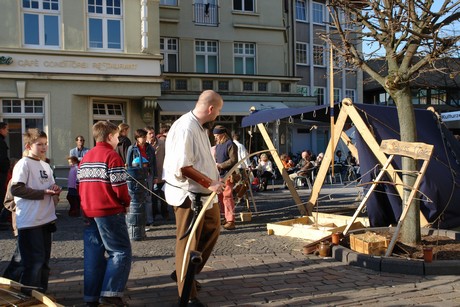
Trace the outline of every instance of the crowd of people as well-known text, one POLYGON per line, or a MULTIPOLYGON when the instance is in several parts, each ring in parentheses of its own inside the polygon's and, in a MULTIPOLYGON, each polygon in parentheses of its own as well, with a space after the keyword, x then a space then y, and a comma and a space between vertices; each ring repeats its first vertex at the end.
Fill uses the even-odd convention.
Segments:
MULTIPOLYGON (((69 208, 68 215, 72 217, 82 217, 84 222, 83 240, 84 244, 84 300, 87 306, 97 306, 101 303, 113 306, 126 306, 123 295, 130 271, 132 259, 131 245, 126 218, 133 196, 127 184, 129 168, 141 168, 146 176, 146 196, 143 205, 145 212, 145 230, 150 231, 158 214, 165 220, 171 220, 170 209, 174 212, 176 226, 175 269, 171 276, 177 283, 179 300, 185 301, 190 306, 203 306, 198 297, 199 284, 193 280, 186 292, 182 275, 188 236, 192 236, 190 249, 200 252, 202 260, 196 268, 196 274, 200 273, 212 252, 222 229, 230 231, 236 229, 235 218, 235 194, 242 198, 250 187, 246 182, 256 183, 255 190, 267 191, 267 185, 276 175, 276 169, 267 152, 248 160, 248 151, 239 140, 240 136, 221 125, 214 125, 214 121, 221 112, 224 102, 221 96, 211 89, 200 94, 193 110, 183 115, 170 126, 161 124, 159 133, 151 126, 135 129, 133 143, 129 138, 130 126, 125 123, 116 125, 108 121, 99 121, 93 125, 92 130, 95 146, 90 149, 85 146, 85 138, 80 134, 75 138, 76 146, 70 150, 67 159, 69 166, 67 193, 69 208), (213 194, 217 196, 207 202, 212 204, 207 208, 201 220, 196 219, 203 205, 213 194), (189 230, 196 224, 198 233, 192 235, 189 230), (237 166, 239 171, 230 173, 237 166)), ((0 123, 0 186, 8 187, 0 191, 6 209, 0 214, 1 222, 5 222, 11 214, 18 245, 4 276, 45 292, 48 286, 49 266, 53 233, 56 229, 56 206, 62 189, 55 183, 52 169, 47 161, 48 136, 38 129, 28 129, 23 137, 26 151, 19 161, 8 158, 8 147, 5 141, 8 131, 7 123, 0 123)), ((310 150, 304 150, 296 164, 285 152, 279 156, 292 181, 298 176, 312 178, 319 167, 324 156, 321 152, 316 157, 310 150)), ((342 165, 357 165, 357 161, 349 154, 342 165)), ((341 152, 337 151, 337 163, 342 164, 341 152)))

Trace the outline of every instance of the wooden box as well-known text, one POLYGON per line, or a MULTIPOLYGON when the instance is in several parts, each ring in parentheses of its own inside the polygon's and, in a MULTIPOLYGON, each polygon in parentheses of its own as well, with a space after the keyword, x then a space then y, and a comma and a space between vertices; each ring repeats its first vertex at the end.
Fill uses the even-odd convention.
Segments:
POLYGON ((241 212, 240 215, 241 221, 244 222, 248 222, 252 220, 252 213, 250 212, 241 212))
POLYGON ((360 234, 350 234, 350 248, 355 251, 361 253, 371 255, 379 256, 384 255, 387 249, 390 240, 384 236, 371 232, 367 232, 360 234))

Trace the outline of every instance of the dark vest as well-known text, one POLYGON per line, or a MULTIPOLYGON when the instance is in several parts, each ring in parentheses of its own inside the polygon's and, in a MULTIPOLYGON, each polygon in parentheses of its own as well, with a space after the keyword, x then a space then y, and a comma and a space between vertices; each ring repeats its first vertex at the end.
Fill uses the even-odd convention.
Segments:
MULTIPOLYGON (((233 141, 230 139, 225 142, 225 143, 216 145, 216 161, 217 163, 221 163, 230 159, 229 154, 229 150, 232 145, 233 145, 233 141)), ((228 170, 221 170, 220 172, 220 176, 222 177, 226 174, 228 170)))

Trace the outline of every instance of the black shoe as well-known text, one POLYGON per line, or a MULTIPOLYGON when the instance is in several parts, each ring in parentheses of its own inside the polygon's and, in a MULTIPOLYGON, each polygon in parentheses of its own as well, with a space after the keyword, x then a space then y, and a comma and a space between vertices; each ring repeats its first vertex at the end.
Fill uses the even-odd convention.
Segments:
POLYGON ((99 306, 99 302, 86 302, 86 305, 84 306, 89 307, 97 307, 99 306))
POLYGON ((188 302, 187 306, 192 307, 206 307, 207 305, 202 303, 201 301, 196 298, 192 299, 191 298, 188 302))
MULTIPOLYGON (((204 304, 196 298, 192 299, 191 299, 187 302, 187 306, 190 307, 205 307, 208 305, 204 304)), ((180 306, 181 301, 180 297, 177 304, 177 306, 180 306)))
MULTIPOLYGON (((195 286, 197 291, 200 291, 202 288, 202 286, 200 282, 198 282, 195 278, 195 286)), ((170 278, 174 281, 177 282, 177 278, 176 271, 174 271, 170 274, 170 278)))
POLYGON ((126 302, 125 303, 121 297, 101 297, 100 300, 99 299, 101 305, 99 306, 120 306, 125 307, 129 306, 126 302))

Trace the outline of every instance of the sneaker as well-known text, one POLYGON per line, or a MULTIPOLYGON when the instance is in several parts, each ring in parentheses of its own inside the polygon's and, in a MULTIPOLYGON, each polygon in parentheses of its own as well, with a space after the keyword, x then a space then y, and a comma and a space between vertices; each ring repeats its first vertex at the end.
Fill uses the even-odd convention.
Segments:
POLYGON ((235 227, 235 223, 233 222, 227 222, 227 223, 223 225, 224 229, 229 230, 233 230, 237 227, 235 227))
POLYGON ((99 301, 101 305, 99 306, 111 306, 115 307, 116 306, 121 306, 125 307, 129 306, 126 302, 125 303, 121 297, 101 297, 99 301))

